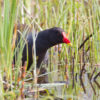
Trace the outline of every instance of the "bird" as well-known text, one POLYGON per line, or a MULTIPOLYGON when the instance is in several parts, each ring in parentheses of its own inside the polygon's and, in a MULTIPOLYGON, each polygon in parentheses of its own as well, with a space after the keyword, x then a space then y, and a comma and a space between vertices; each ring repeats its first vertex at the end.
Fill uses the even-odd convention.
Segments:
MULTIPOLYGON (((50 48, 58 44, 64 43, 70 45, 68 46, 72 46, 71 42, 70 41, 67 37, 65 32, 62 28, 58 27, 52 27, 54 28, 49 28, 39 32, 38 33, 36 37, 35 43, 36 55, 36 59, 37 57, 36 62, 37 62, 36 64, 36 68, 40 68, 42 61, 43 61, 48 50, 50 48)), ((29 70, 33 62, 33 52, 34 48, 33 43, 34 45, 33 33, 31 32, 27 34, 26 38, 27 44, 26 42, 22 53, 22 66, 24 65, 27 60, 27 70, 29 70)), ((18 42, 17 43, 18 45, 18 42)))

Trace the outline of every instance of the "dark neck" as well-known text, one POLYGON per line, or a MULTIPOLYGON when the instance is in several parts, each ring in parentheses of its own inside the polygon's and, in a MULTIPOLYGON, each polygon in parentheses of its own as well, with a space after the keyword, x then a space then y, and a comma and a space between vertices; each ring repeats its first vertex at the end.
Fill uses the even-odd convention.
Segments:
POLYGON ((50 38, 50 32, 49 34, 50 30, 48 33, 48 30, 43 31, 39 32, 37 37, 36 40, 36 47, 37 51, 39 49, 41 49, 45 51, 51 47, 57 44, 58 44, 60 43, 52 42, 50 38))

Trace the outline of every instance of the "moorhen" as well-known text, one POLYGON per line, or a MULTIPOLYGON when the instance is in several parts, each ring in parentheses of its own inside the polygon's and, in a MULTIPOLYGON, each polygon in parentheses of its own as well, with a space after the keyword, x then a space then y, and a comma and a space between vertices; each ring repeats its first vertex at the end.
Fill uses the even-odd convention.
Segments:
MULTIPOLYGON (((52 27, 54 28, 47 29, 39 32, 36 38, 35 44, 36 46, 36 51, 37 63, 36 67, 39 68, 41 64, 41 63, 43 60, 48 49, 53 46, 58 44, 65 43, 71 46, 71 42, 68 40, 64 31, 64 30, 58 27, 52 27)), ((34 51, 33 46, 34 48, 33 43, 33 39, 32 32, 30 32, 27 36, 26 38, 27 42, 27 44, 25 44, 22 55, 22 67, 24 64, 26 60, 27 62, 27 57, 28 59, 27 70, 29 69, 33 62, 33 49, 34 51), (27 49, 27 45, 28 43, 28 47, 27 49), (28 49, 28 53, 27 55, 27 51, 28 49), (27 56, 28 54, 28 58, 27 56)), ((15 61, 14 62, 15 64, 15 61)))

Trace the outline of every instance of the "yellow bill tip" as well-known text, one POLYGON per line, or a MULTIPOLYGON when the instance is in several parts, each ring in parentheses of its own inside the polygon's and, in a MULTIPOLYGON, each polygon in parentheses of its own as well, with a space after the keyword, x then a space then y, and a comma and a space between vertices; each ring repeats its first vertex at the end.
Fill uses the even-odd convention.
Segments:
POLYGON ((72 43, 68 43, 68 45, 72 47, 72 43))

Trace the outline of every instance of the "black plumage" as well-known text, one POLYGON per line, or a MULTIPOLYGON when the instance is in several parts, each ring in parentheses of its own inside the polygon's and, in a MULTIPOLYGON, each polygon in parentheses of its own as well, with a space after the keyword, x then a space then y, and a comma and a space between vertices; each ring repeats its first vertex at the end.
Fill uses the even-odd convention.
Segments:
MULTIPOLYGON (((64 30, 58 27, 54 27, 54 28, 47 29, 39 32, 36 38, 35 45, 36 45, 36 49, 37 63, 37 68, 39 68, 41 64, 41 63, 43 60, 48 49, 53 46, 61 43, 64 43, 63 38, 64 38, 62 34, 64 31, 64 30)), ((22 55, 22 67, 24 64, 26 60, 27 62, 27 55, 28 55, 28 64, 27 69, 29 69, 33 62, 33 50, 34 50, 33 46, 34 48, 33 43, 33 38, 32 33, 29 33, 26 38, 27 42, 27 44, 25 44, 22 55), (28 43, 28 47, 27 49, 27 45, 28 43), (28 50, 28 54, 27 54, 27 50, 28 50)))

